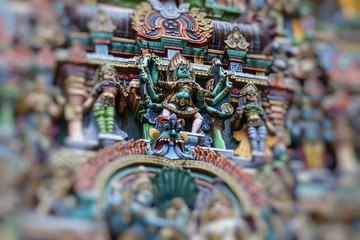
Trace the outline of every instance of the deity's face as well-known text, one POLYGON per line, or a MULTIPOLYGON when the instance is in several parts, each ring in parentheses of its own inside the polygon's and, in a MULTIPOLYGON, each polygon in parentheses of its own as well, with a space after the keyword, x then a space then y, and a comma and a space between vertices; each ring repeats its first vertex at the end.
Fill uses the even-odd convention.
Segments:
POLYGON ((231 210, 224 201, 218 200, 213 202, 212 202, 209 207, 209 211, 210 217, 212 220, 221 219, 228 217, 231 213, 231 210))
POLYGON ((256 102, 257 100, 257 95, 256 91, 252 90, 249 90, 246 94, 246 101, 249 102, 256 102))
POLYGON ((178 79, 189 78, 190 76, 190 72, 189 65, 185 64, 180 64, 177 69, 176 74, 178 78, 178 79))
POLYGON ((109 80, 116 81, 116 71, 115 73, 114 69, 110 68, 105 68, 103 71, 103 80, 109 80))
POLYGON ((150 206, 153 200, 153 195, 151 191, 147 190, 142 190, 138 192, 136 196, 136 201, 142 205, 145 206, 150 206))
POLYGON ((176 140, 181 140, 181 135, 180 133, 183 128, 182 125, 175 120, 176 121, 168 122, 170 123, 165 123, 162 128, 163 130, 159 138, 170 139, 173 145, 173 141, 176 140))

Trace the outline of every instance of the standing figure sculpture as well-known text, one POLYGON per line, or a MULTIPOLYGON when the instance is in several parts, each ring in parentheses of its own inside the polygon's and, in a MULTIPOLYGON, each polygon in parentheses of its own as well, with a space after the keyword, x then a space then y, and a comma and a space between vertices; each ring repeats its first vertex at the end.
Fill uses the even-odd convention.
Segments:
POLYGON ((16 106, 16 110, 17 114, 26 116, 26 122, 24 122, 26 128, 24 132, 26 141, 24 152, 29 158, 34 157, 34 161, 37 163, 45 163, 48 152, 52 144, 52 138, 57 130, 53 128, 53 121, 59 119, 64 111, 64 106, 66 101, 59 88, 55 87, 52 91, 48 88, 43 75, 37 75, 34 81, 28 85, 25 85, 26 92, 22 98, 20 98, 16 106))
POLYGON ((331 121, 326 117, 320 106, 318 106, 311 100, 309 96, 303 96, 301 100, 301 112, 297 119, 288 119, 287 125, 291 131, 293 138, 293 142, 295 146, 298 144, 299 148, 297 152, 300 158, 304 159, 304 165, 309 169, 320 169, 332 163, 331 155, 326 153, 327 144, 330 144, 334 138, 334 134, 331 121))
POLYGON ((235 155, 239 155, 243 157, 248 157, 256 155, 263 156, 266 147, 266 143, 268 132, 273 135, 274 133, 273 127, 266 114, 265 110, 261 106, 259 99, 259 92, 256 86, 252 83, 247 83, 240 93, 241 97, 239 101, 239 107, 236 109, 234 117, 232 121, 232 129, 234 132, 233 136, 236 140, 240 142, 239 146, 235 151, 235 155))
POLYGON ((119 83, 116 78, 117 77, 117 73, 114 67, 109 64, 105 64, 100 67, 99 75, 100 81, 94 88, 89 98, 84 102, 83 107, 84 111, 88 111, 92 107, 93 111, 99 131, 100 135, 109 134, 114 134, 115 124, 115 118, 116 112, 121 113, 124 111, 126 104, 126 96, 122 93, 122 89, 119 83))
POLYGON ((60 118, 64 110, 65 100, 61 93, 60 89, 54 88, 53 94, 49 89, 46 84, 45 79, 42 75, 38 75, 32 84, 28 86, 27 92, 22 99, 21 98, 16 107, 17 107, 17 112, 21 114, 25 114, 33 113, 35 120, 36 125, 36 129, 39 134, 43 134, 45 136, 50 129, 52 120, 60 118))

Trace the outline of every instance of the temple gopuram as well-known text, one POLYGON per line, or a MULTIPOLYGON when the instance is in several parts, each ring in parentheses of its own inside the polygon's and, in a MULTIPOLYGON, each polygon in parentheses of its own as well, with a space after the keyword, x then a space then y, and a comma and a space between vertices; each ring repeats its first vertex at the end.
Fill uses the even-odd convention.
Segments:
POLYGON ((0 238, 34 240, 63 239, 86 240, 90 239, 231 240, 319 240, 360 239, 360 120, 360 34, 360 3, 355 0, 140 0, 2 0, 0 11, 0 165, 0 238))

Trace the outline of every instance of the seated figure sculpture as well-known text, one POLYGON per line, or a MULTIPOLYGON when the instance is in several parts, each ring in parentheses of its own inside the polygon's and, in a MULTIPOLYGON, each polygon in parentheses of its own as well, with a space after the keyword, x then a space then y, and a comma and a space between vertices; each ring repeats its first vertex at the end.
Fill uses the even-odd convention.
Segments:
POLYGON ((195 133, 199 132, 202 124, 203 118, 199 112, 199 108, 204 104, 204 90, 191 76, 191 63, 178 52, 171 60, 168 67, 168 81, 159 81, 157 85, 169 93, 164 100, 162 104, 163 109, 161 115, 168 118, 174 112, 178 117, 191 118, 193 119, 191 132, 195 133))
POLYGON ((146 51, 143 51, 143 55, 139 58, 138 67, 141 71, 140 76, 141 81, 145 86, 142 94, 145 106, 150 109, 156 111, 162 111, 161 115, 168 118, 174 113, 177 117, 193 119, 191 133, 199 133, 201 130, 203 118, 200 112, 208 113, 214 117, 223 118, 229 117, 233 111, 232 107, 228 103, 222 104, 220 111, 215 108, 224 98, 228 96, 232 85, 228 76, 221 67, 221 62, 215 59, 213 67, 210 72, 210 75, 215 75, 217 85, 210 88, 204 89, 195 81, 195 77, 193 76, 191 63, 180 53, 175 54, 170 61, 167 70, 167 77, 166 81, 159 80, 157 66, 159 65, 157 56, 146 51))
POLYGON ((170 220, 160 216, 157 209, 153 207, 155 196, 154 194, 155 188, 152 181, 148 175, 147 170, 144 166, 138 166, 136 170, 136 176, 130 188, 126 190, 122 190, 122 202, 118 203, 117 210, 109 211, 109 223, 112 227, 114 236, 118 239, 159 239, 159 229, 173 229, 178 232, 183 232, 184 230, 182 225, 173 219, 170 220))

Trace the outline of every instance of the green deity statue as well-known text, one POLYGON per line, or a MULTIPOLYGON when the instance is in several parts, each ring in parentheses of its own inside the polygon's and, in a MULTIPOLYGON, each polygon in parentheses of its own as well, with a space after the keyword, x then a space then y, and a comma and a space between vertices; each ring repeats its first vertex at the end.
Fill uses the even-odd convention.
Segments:
POLYGON ((126 103, 126 96, 122 93, 122 89, 119 83, 116 78, 117 73, 114 67, 109 64, 105 64, 100 67, 99 74, 99 83, 94 87, 90 97, 84 102, 83 107, 84 111, 90 110, 88 109, 92 107, 93 113, 95 117, 98 129, 100 134, 114 134, 115 120, 116 112, 121 113, 124 111, 126 103))

